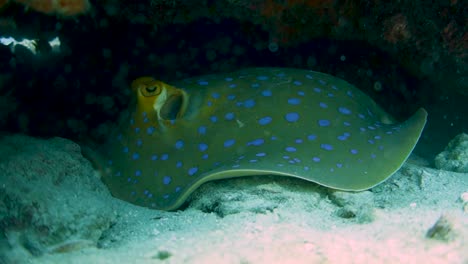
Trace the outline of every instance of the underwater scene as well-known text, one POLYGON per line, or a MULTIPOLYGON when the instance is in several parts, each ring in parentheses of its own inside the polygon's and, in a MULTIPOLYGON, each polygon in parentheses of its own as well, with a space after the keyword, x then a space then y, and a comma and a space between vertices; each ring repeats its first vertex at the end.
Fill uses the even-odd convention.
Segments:
POLYGON ((446 263, 468 263, 468 4, 457 0, 413 1, 345 0, 99 0, 0 0, 0 264, 33 263, 446 263))

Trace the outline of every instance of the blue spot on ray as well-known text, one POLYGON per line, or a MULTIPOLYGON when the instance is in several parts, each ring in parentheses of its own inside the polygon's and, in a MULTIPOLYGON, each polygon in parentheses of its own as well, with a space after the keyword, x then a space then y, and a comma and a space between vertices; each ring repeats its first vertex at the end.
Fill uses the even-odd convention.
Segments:
POLYGON ((323 143, 323 144, 320 145, 321 148, 328 151, 333 150, 333 146, 332 145, 323 143))
POLYGON ((318 137, 316 135, 312 134, 311 134, 307 136, 307 139, 311 141, 316 139, 318 137))
POLYGON ((205 143, 200 143, 199 146, 199 150, 203 152, 207 150, 208 149, 208 145, 205 143))
POLYGON ((289 146, 284 149, 288 152, 295 152, 296 150, 296 148, 289 146))
POLYGON ((256 139, 247 143, 247 146, 259 146, 263 144, 265 142, 264 139, 258 138, 260 139, 256 139))
POLYGON ((262 93, 263 96, 268 97, 272 96, 272 92, 269 90, 263 90, 262 93))
POLYGON ((210 116, 210 120, 211 122, 216 123, 217 121, 217 117, 215 116, 210 116))
POLYGON ((343 141, 347 139, 347 137, 343 135, 341 135, 337 137, 339 140, 343 141))
POLYGON ((177 140, 175 144, 176 149, 179 149, 183 148, 184 144, 185 143, 181 140, 177 140))
POLYGON ((166 185, 170 184, 170 183, 172 180, 173 179, 169 176, 164 176, 163 179, 163 184, 166 185))
POLYGON ((229 120, 233 120, 235 118, 235 114, 231 112, 230 112, 225 115, 225 119, 231 121, 229 120))
POLYGON ((209 84, 208 81, 202 80, 198 81, 198 84, 202 86, 205 86, 209 84))
POLYGON ((328 120, 322 119, 324 120, 319 120, 318 122, 319 126, 324 127, 330 126, 330 124, 331 124, 329 120, 328 120))
POLYGON ((198 167, 192 167, 188 169, 188 173, 190 177, 191 176, 195 174, 198 170, 198 167))
POLYGON ((227 147, 225 148, 233 146, 235 144, 235 140, 233 139, 229 139, 224 142, 224 147, 227 147))
POLYGON ((132 158, 134 160, 140 159, 138 158, 140 157, 138 153, 134 152, 136 153, 133 153, 132 158))
POLYGON ((147 134, 150 135, 154 133, 155 129, 155 127, 151 126, 152 127, 148 127, 147 130, 147 134))
POLYGON ((289 98, 288 100, 288 104, 295 105, 299 105, 300 103, 300 99, 298 98, 289 98))
POLYGON ((255 101, 253 99, 249 99, 244 102, 244 107, 247 108, 251 108, 255 106, 255 101))
POLYGON ((220 98, 220 94, 216 92, 214 92, 213 91, 212 96, 214 99, 219 99, 220 98))
POLYGON ((328 105, 326 103, 322 102, 320 102, 319 105, 321 108, 328 108, 328 105))
POLYGON ((258 80, 259 80, 263 81, 268 80, 268 76, 266 76, 260 75, 262 76, 258 76, 257 79, 258 80))
POLYGON ((351 110, 347 109, 349 108, 343 107, 339 107, 338 110, 340 113, 348 115, 351 114, 351 110))
POLYGON ((198 129, 198 133, 202 135, 205 135, 206 133, 206 127, 204 126, 200 126, 198 129))
POLYGON ((264 117, 263 117, 259 119, 258 123, 261 125, 265 125, 269 124, 272 120, 272 118, 268 116, 264 117))
POLYGON ((299 114, 295 112, 290 112, 285 115, 285 119, 289 122, 297 122, 299 119, 299 114))

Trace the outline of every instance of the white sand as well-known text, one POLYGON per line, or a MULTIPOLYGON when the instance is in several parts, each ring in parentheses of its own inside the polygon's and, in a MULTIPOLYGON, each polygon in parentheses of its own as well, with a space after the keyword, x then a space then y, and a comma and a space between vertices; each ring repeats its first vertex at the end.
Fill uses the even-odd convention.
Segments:
MULTIPOLYGON (((13 237, 26 231, 6 232, 9 249, 3 262, 30 263, 468 263, 468 215, 466 202, 461 199, 462 194, 468 192, 468 174, 437 170, 407 162, 405 166, 387 181, 369 191, 355 194, 342 192, 334 192, 311 183, 294 179, 271 177, 250 177, 212 182, 204 185, 192 196, 187 208, 176 212, 163 212, 134 206, 111 197, 104 191, 95 191, 104 186, 98 182, 96 187, 89 188, 89 179, 80 191, 91 193, 74 198, 90 207, 90 200, 98 194, 100 203, 94 202, 98 206, 104 205, 113 211, 98 217, 108 219, 112 226, 96 229, 102 231, 99 241, 83 232, 75 233, 69 232, 61 242, 45 246, 40 257, 31 256, 29 248, 13 237), (426 235, 428 231, 443 214, 447 222, 431 238, 426 235)), ((73 203, 69 203, 69 208, 48 203, 46 207, 58 217, 70 215, 65 210, 73 210, 73 203)), ((24 137, 28 144, 41 144, 47 146, 51 141, 39 141, 24 137)), ((63 196, 73 196, 74 192, 63 190, 63 196)), ((88 171, 89 164, 83 163, 83 170, 88 171)), ((35 188, 44 188, 36 182, 35 188)), ((74 225, 81 223, 67 220, 74 225)), ((94 208, 88 208, 89 212, 95 212, 94 208)), ((13 160, 8 166, 14 166, 13 160)), ((48 169, 57 169, 54 165, 48 169)))

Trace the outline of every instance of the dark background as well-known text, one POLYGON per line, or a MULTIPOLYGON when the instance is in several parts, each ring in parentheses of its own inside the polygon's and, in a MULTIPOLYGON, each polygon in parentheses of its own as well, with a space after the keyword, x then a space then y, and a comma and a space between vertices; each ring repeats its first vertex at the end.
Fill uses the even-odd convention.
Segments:
POLYGON ((272 66, 305 68, 328 73, 346 80, 364 91, 398 119, 403 120, 421 106, 429 111, 428 123, 415 152, 431 161, 457 133, 468 132, 468 95, 467 62, 466 7, 456 1, 435 3, 428 11, 423 7, 416 8, 418 1, 402 2, 397 6, 369 1, 264 1, 206 1, 198 5, 191 1, 118 1, 91 2, 91 9, 80 16, 64 17, 53 13, 43 14, 14 3, 0 8, 0 36, 36 39, 38 52, 34 54, 22 47, 0 46, 0 131, 43 137, 61 136, 79 142, 90 140, 99 142, 105 139, 107 125, 115 121, 129 101, 129 84, 134 78, 144 75, 151 75, 166 82, 198 75, 230 71, 249 66, 272 66), (60 53, 53 52, 47 42, 56 36, 60 37, 61 49, 60 53))

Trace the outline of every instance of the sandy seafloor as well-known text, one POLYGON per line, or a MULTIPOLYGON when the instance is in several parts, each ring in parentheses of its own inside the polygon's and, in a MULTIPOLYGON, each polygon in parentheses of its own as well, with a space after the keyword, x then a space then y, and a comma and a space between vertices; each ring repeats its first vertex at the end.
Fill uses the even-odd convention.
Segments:
POLYGON ((88 161, 82 157, 79 145, 61 138, 39 139, 17 135, 7 135, 0 138, 0 203, 0 218, 4 234, 0 238, 0 263, 310 263, 468 263, 468 174, 435 169, 430 167, 431 161, 425 161, 413 155, 389 180, 368 191, 357 193, 333 191, 315 184, 296 179, 264 176, 223 180, 205 184, 194 193, 183 210, 172 212, 157 211, 135 206, 112 197, 88 161))

